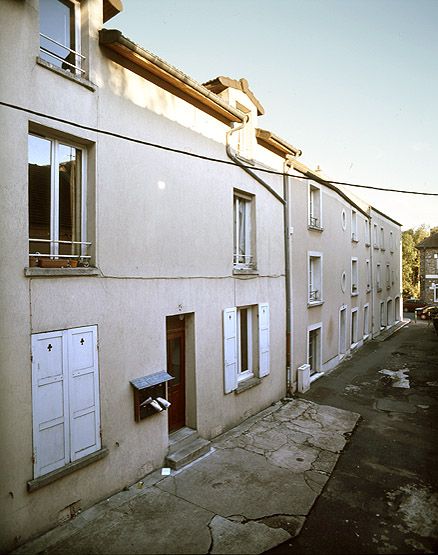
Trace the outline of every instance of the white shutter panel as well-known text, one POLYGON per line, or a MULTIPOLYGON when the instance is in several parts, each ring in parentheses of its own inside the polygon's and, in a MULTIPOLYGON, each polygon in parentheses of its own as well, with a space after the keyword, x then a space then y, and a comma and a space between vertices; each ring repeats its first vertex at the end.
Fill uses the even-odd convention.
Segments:
POLYGON ((65 465, 69 462, 69 453, 68 442, 69 436, 68 397, 68 387, 66 370, 67 364, 67 347, 62 331, 32 335, 32 395, 33 417, 34 467, 34 477, 42 476, 65 465))
POLYGON ((259 377, 264 377, 270 373, 270 327, 269 304, 265 303, 259 305, 258 319, 259 331, 259 377))
POLYGON ((237 388, 237 311, 235 307, 225 309, 223 313, 224 341, 224 390, 226 394, 229 393, 237 388))
POLYGON ((70 416, 70 443, 71 461, 76 460, 100 449, 101 445, 100 438, 100 420, 97 337, 97 325, 67 330, 69 354, 70 416))

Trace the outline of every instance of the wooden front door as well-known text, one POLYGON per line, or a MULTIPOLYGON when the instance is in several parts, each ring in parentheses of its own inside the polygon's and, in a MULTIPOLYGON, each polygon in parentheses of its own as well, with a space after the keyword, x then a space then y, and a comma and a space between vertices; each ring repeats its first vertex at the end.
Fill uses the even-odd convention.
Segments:
POLYGON ((175 378, 168 383, 168 399, 171 405, 168 411, 168 416, 169 432, 175 431, 185 426, 185 406, 186 402, 185 385, 185 321, 178 318, 180 317, 168 317, 166 322, 167 334, 167 372, 175 378))

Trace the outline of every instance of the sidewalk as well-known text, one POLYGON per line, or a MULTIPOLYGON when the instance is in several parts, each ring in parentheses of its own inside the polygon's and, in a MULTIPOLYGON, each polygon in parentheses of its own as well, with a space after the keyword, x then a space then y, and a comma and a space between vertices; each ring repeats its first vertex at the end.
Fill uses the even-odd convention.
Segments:
POLYGON ((314 403, 304 399, 294 399, 277 403, 213 441, 213 448, 209 454, 169 476, 162 476, 161 471, 154 472, 129 488, 81 513, 76 518, 15 550, 14 554, 42 553, 51 554, 137 553, 190 554, 261 553, 294 537, 300 532, 312 507, 330 476, 343 449, 359 418, 356 413, 314 403))

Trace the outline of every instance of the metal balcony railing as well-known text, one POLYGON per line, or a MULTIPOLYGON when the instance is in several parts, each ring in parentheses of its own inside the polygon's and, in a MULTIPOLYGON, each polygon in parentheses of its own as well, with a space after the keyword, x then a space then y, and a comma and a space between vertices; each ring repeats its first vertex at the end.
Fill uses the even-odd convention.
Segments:
MULTIPOLYGON (((72 69, 76 73, 84 74, 85 70, 81 67, 83 62, 86 58, 82 54, 62 44, 48 36, 40 32, 40 37, 41 37, 60 47, 64 49, 67 53, 66 57, 64 58, 53 52, 48 49, 40 44, 40 52, 57 60, 61 62, 63 66, 65 65, 72 69), (71 63, 71 61, 67 61, 71 54, 75 62, 76 63, 71 63)), ((72 70, 62 67, 70 71, 72 70)))

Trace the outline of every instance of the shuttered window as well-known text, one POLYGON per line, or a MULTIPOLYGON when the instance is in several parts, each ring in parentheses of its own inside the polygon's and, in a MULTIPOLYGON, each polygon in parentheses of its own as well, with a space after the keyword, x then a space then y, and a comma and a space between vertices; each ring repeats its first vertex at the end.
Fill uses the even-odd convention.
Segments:
POLYGON ((41 476, 101 449, 100 433, 99 386, 97 340, 97 325, 32 335, 32 373, 33 409, 34 477, 41 476))
POLYGON ((254 376, 263 377, 268 375, 270 371, 270 344, 269 307, 267 303, 243 307, 234 307, 225 309, 223 313, 224 345, 224 393, 229 393, 237 389, 238 383, 254 376))

